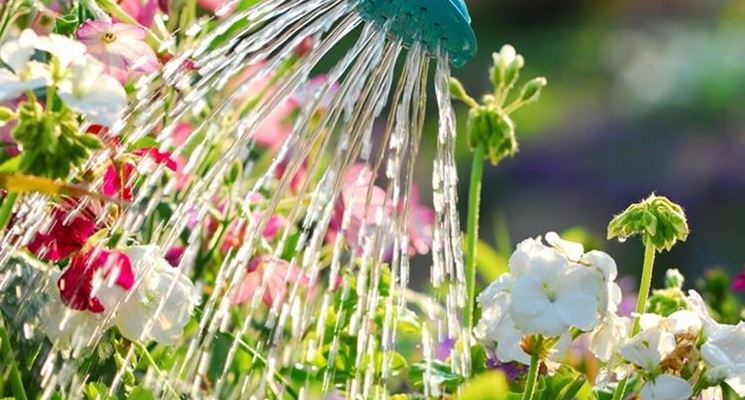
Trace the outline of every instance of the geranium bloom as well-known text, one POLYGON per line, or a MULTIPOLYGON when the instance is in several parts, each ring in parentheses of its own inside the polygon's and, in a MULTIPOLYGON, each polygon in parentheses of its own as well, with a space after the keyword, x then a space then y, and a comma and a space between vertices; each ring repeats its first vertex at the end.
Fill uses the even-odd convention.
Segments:
POLYGON ((137 26, 121 23, 114 23, 102 21, 87 21, 80 26, 77 32, 77 36, 86 46, 90 54, 105 64, 104 72, 122 83, 126 82, 128 78, 137 74, 151 72, 157 70, 159 66, 159 62, 152 48, 144 41, 146 34, 144 29, 137 26))
MULTIPOLYGON (((580 246, 576 254, 568 253, 562 242, 554 241, 553 248, 546 247, 538 240, 520 247, 510 261, 510 269, 516 280, 511 289, 512 300, 509 312, 517 327, 527 333, 538 333, 548 336, 559 336, 573 326, 585 332, 594 329, 606 311, 608 296, 604 274, 597 266, 577 263, 580 259, 582 250, 580 246)), ((547 238, 553 238, 555 234, 548 234, 547 238)))
POLYGON ((83 210, 77 212, 71 218, 69 212, 61 207, 56 207, 52 213, 52 222, 47 231, 37 233, 28 245, 28 249, 38 257, 48 261, 58 261, 66 258, 72 254, 79 251, 85 244, 90 237, 97 229, 94 215, 89 215, 83 210))
POLYGON ((75 355, 92 344, 91 341, 96 331, 102 328, 106 329, 106 319, 103 314, 86 311, 80 311, 70 308, 63 303, 57 284, 61 272, 53 270, 49 277, 49 281, 44 290, 48 297, 47 301, 41 315, 42 329, 51 342, 65 350, 73 350, 75 355))
POLYGON ((553 232, 546 234, 547 247, 539 238, 522 241, 509 260, 510 273, 503 275, 483 291, 477 299, 483 313, 476 329, 476 336, 490 344, 496 342, 497 346, 496 353, 500 360, 528 363, 530 359, 520 346, 523 337, 537 333, 548 336, 561 338, 553 350, 555 355, 561 354, 571 341, 570 327, 589 332, 597 327, 610 310, 614 310, 620 297, 615 294, 619 290, 613 280, 615 276, 615 263, 607 254, 596 251, 585 253, 581 244, 562 240, 553 232))
POLYGON ((661 374, 645 383, 640 392, 640 398, 644 400, 688 400, 693 394, 692 388, 689 382, 679 377, 666 374, 661 374))
POLYGON ((77 254, 72 260, 70 264, 62 273, 57 283, 62 301, 69 308, 81 311, 89 311, 95 313, 102 313, 105 308, 101 300, 97 295, 102 282, 116 286, 125 291, 131 289, 134 283, 134 272, 129 259, 125 253, 117 250, 109 250, 101 248, 93 248, 85 252, 77 254))
POLYGON ((51 82, 51 75, 47 65, 31 59, 39 45, 39 38, 33 30, 25 29, 17 39, 9 40, 0 46, 0 61, 11 69, 0 68, 0 100, 8 100, 16 98, 26 91, 44 87, 51 82))
POLYGON ((120 116, 126 105, 127 100, 125 91, 118 81, 103 73, 104 65, 89 56, 86 56, 71 62, 70 69, 63 80, 57 83, 58 89, 58 96, 71 108, 86 115, 87 119, 92 123, 108 127, 112 126, 120 116))
POLYGON ((231 296, 231 300, 233 304, 241 304, 251 300, 261 292, 263 303, 269 307, 274 307, 283 303, 288 290, 288 285, 294 283, 299 283, 305 285, 309 285, 309 279, 299 268, 295 267, 291 268, 289 262, 277 258, 266 256, 254 257, 248 264, 245 276, 235 292, 231 296), (263 293, 259 290, 263 288, 263 293))
POLYGON ((364 249, 363 239, 369 236, 372 231, 381 224, 377 215, 384 215, 388 213, 385 190, 373 184, 375 176, 365 164, 356 164, 351 166, 344 176, 340 195, 335 206, 334 214, 329 224, 329 231, 327 235, 327 240, 333 240, 339 232, 343 232, 345 241, 355 253, 361 254, 364 249), (369 201, 368 200, 368 189, 372 184, 369 201))
POLYGON ((737 326, 727 325, 722 325, 710 336, 705 344, 701 348, 701 353, 703 358, 709 366, 707 373, 707 377, 713 382, 725 381, 739 396, 745 397, 745 322, 740 322, 737 326))
POLYGON ((173 267, 162 257, 160 249, 155 246, 132 246, 126 253, 130 260, 136 277, 136 284, 131 295, 115 287, 109 294, 100 298, 106 308, 117 308, 115 319, 116 325, 124 337, 134 341, 146 342, 151 340, 164 344, 172 344, 181 336, 185 325, 189 320, 196 302, 194 284, 178 269, 173 267))

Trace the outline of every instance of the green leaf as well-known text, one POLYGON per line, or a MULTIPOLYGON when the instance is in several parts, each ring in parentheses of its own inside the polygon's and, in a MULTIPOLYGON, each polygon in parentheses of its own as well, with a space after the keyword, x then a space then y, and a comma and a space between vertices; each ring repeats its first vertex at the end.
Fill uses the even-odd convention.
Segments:
POLYGON ((87 400, 106 400, 115 399, 115 397, 108 394, 109 391, 107 386, 102 383, 98 382, 93 382, 86 385, 83 392, 87 400))
MULTIPOLYGON (((587 377, 568 366, 562 366, 553 375, 541 377, 534 399, 539 400, 570 400, 575 399, 577 395, 587 384, 587 377)), ((591 390, 589 393, 585 389, 582 399, 586 400, 595 399, 594 395, 591 390)))
POLYGON ((490 371, 486 373, 478 375, 465 384, 460 400, 507 400, 509 392, 509 385, 503 372, 496 371, 490 371))
POLYGON ((155 400, 155 397, 151 391, 141 386, 135 387, 127 398, 129 400, 155 400))
POLYGON ((7 160, 0 165, 0 173, 4 173, 9 174, 14 173, 19 171, 20 164, 22 157, 19 155, 14 157, 7 160))
POLYGON ((158 148, 160 145, 155 138, 149 136, 145 136, 140 139, 129 145, 129 150, 132 151, 147 148, 158 148))
POLYGON ((487 354, 485 348, 481 344, 477 344, 471 347, 471 370, 474 375, 479 374, 487 370, 487 354))
POLYGON ((409 379, 412 385, 417 389, 422 390, 424 386, 424 381, 425 377, 429 380, 428 384, 435 382, 440 386, 441 390, 448 392, 453 392, 465 381, 464 377, 456 373, 452 372, 449 365, 439 361, 434 361, 428 366, 426 362, 422 362, 412 365, 409 371, 409 379))
POLYGON ((507 258, 500 254, 484 241, 479 240, 477 244, 476 253, 476 267, 483 279, 489 282, 493 281, 503 274, 508 272, 507 258))

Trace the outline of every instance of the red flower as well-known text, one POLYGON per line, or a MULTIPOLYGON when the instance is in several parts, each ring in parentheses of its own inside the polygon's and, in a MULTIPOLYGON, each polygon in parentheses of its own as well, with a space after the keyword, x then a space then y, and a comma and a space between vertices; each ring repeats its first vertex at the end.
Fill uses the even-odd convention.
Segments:
POLYGON ((37 233, 33 239, 28 245, 28 249, 36 256, 41 259, 48 261, 58 261, 66 258, 72 254, 79 251, 85 244, 90 237, 97 229, 95 221, 95 216, 88 215, 83 211, 77 211, 74 217, 70 218, 69 212, 59 207, 54 209, 53 214, 53 221, 48 231, 44 233, 37 233))
POLYGON ((95 248, 86 252, 77 254, 72 260, 69 266, 64 270, 57 283, 63 303, 70 308, 82 311, 89 311, 95 313, 100 313, 104 311, 104 307, 94 293, 94 279, 98 276, 102 282, 111 282, 125 290, 129 290, 134 285, 135 277, 129 258, 125 252, 116 250, 108 250, 100 248, 95 248), (117 277, 112 278, 113 274, 117 277))
MULTIPOLYGON (((120 164, 112 162, 106 170, 102 189, 103 195, 111 197, 118 197, 125 201, 131 201, 133 198, 132 186, 133 174, 136 164, 131 160, 127 160, 120 164)), ((164 165, 169 169, 173 171, 177 170, 178 166, 177 162, 172 158, 170 153, 166 152, 162 152, 156 148, 142 148, 130 153, 139 159, 149 158, 157 164, 164 165)))

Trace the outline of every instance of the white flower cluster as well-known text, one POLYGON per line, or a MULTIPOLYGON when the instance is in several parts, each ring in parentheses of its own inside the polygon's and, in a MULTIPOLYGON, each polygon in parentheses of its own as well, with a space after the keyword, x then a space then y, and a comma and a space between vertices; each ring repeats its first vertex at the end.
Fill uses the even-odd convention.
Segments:
POLYGON ((55 85, 59 98, 72 109, 85 115, 91 123, 109 127, 118 119, 126 104, 126 92, 120 83, 111 76, 104 74, 104 64, 86 53, 86 47, 78 41, 59 35, 39 36, 32 30, 26 29, 16 38, 3 43, 0 47, 0 61, 8 68, 0 68, 0 101, 15 99, 26 92, 55 85), (35 61, 37 52, 44 52, 49 54, 48 62, 35 61))
POLYGON ((726 383, 741 397, 745 396, 745 323, 741 322, 737 325, 719 324, 709 315, 705 305, 699 294, 690 290, 687 300, 688 309, 677 311, 666 317, 653 314, 644 314, 640 316, 640 333, 631 338, 623 339, 624 343, 618 348, 622 358, 635 366, 643 376, 649 378, 640 393, 642 399, 651 399, 682 400, 690 398, 694 393, 694 385, 704 388, 726 383))
POLYGON ((477 337, 488 344, 497 343, 496 354, 501 361, 516 361, 527 364, 531 357, 520 347, 523 337, 537 334, 558 339, 552 351, 555 358, 570 344, 574 333, 592 331, 603 325, 606 320, 617 318, 614 314, 621 299, 621 290, 615 282, 617 270, 614 260, 605 253, 597 251, 585 252, 581 244, 563 240, 556 233, 550 232, 545 237, 547 245, 540 238, 528 239, 519 244, 509 261, 510 273, 503 275, 480 294, 477 300, 482 310, 481 319, 476 329, 477 337))
MULTIPOLYGON (((143 343, 153 341, 164 344, 172 344, 182 336, 184 327, 189 320, 197 301, 195 285, 179 269, 171 266, 161 255, 160 249, 156 246, 133 246, 126 251, 137 279, 131 290, 125 290, 111 282, 106 282, 98 276, 94 277, 95 296, 104 305, 106 312, 99 314, 71 309, 64 305, 53 283, 51 290, 55 301, 50 301, 44 317, 45 332, 51 341, 64 348, 71 348, 76 354, 93 344, 95 336, 115 325, 126 339, 143 343)), ((52 282, 57 282, 57 276, 52 276, 52 282)))

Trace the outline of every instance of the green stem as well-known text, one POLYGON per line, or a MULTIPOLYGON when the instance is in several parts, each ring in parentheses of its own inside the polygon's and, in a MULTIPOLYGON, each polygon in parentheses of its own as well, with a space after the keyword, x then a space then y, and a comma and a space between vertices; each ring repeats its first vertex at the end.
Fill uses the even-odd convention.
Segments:
POLYGON ((645 248, 643 268, 638 297, 635 312, 638 314, 634 321, 631 337, 635 336, 640 331, 640 320, 639 316, 646 310, 646 304, 651 286, 656 249, 653 245, 648 243, 645 248))
MULTIPOLYGON (((631 337, 635 336, 640 331, 640 320, 639 316, 646 310, 646 304, 651 286, 656 249, 652 244, 645 244, 645 249, 642 274, 637 302, 635 311, 637 316, 634 320, 631 337)), ((613 395, 612 400, 621 400, 626 389, 628 378, 627 376, 619 382, 613 395)))
POLYGON ((12 214, 12 210, 15 203, 18 197, 18 193, 10 192, 5 197, 2 201, 2 205, 0 205, 0 231, 4 230, 12 214))
POLYGON ((179 399, 180 397, 179 393, 167 382, 166 376, 158 366, 156 362, 153 358, 146 346, 140 343, 135 343, 135 346, 140 350, 141 356, 142 354, 150 366, 154 369, 156 373, 163 381, 167 390, 173 395, 175 399, 179 399))
POLYGON ((473 156, 470 180, 468 204, 468 213, 466 239, 466 285, 468 297, 465 308, 466 325, 469 331, 473 328, 474 322, 476 266, 476 246, 478 242, 478 230, 481 186, 486 148, 485 143, 479 143, 474 151, 473 156))
POLYGON ((0 348, 2 355, 2 359, 5 365, 7 365, 10 371, 10 381, 14 395, 17 400, 27 400, 27 398, 19 370, 15 360, 8 333, 5 327, 5 322, 0 314, 0 348))
POLYGON ((529 368, 525 389, 523 393, 522 400, 532 400, 534 396, 536 383, 537 383, 538 371, 540 360, 540 349, 542 345, 542 336, 538 335, 535 341, 531 357, 531 362, 529 368))
MULTIPOLYGON (((253 361, 261 367, 266 367, 268 363, 265 357, 249 344, 243 340, 228 332, 223 333, 229 338, 233 340, 236 340, 240 347, 252 355, 253 361)), ((283 386, 289 396, 294 399, 298 399, 298 395, 297 393, 290 384, 277 370, 272 371, 274 376, 283 386)))
POLYGON ((624 377, 618 384, 615 390, 613 395, 612 400, 621 400, 626 389, 628 378, 629 377, 624 377))

